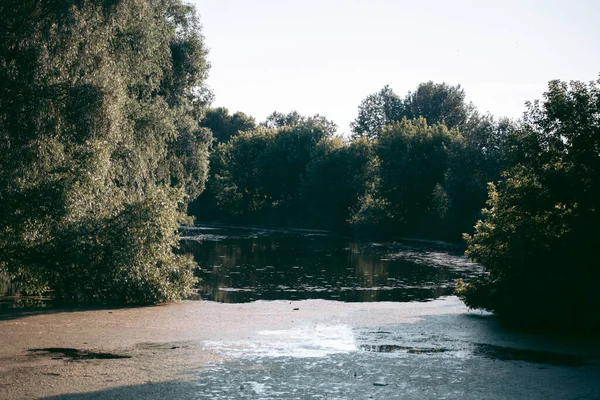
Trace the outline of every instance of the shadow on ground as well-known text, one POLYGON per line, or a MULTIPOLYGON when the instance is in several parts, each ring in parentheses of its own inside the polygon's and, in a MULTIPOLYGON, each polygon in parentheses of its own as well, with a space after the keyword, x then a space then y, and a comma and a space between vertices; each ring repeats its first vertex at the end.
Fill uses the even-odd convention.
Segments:
POLYGON ((198 389, 196 384, 192 382, 180 381, 168 381, 170 382, 150 383, 132 386, 126 386, 86 393, 70 394, 42 398, 42 400, 99 400, 108 399, 112 400, 149 399, 151 400, 156 399, 164 400, 169 399, 194 399, 198 398, 198 389))
MULTIPOLYGON (((0 307, 0 321, 5 321, 16 320, 29 317, 41 315, 49 315, 65 313, 71 313, 91 311, 106 311, 110 313, 116 310, 131 309, 149 307, 147 306, 129 306, 125 305, 107 306, 59 306, 49 305, 42 307, 26 307, 4 308, 0 307)), ((155 307, 159 307, 163 304, 155 306, 155 307)))

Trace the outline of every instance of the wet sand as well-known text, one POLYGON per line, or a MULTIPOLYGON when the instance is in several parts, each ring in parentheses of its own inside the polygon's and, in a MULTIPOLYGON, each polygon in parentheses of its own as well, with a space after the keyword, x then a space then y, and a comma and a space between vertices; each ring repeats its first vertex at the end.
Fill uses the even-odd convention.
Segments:
MULTIPOLYGON (((467 309, 455 298, 425 303, 345 303, 316 300, 293 302, 286 301, 256 302, 245 304, 223 304, 211 302, 191 301, 152 307, 117 309, 83 310, 0 310, 0 399, 30 399, 69 394, 93 392, 128 386, 145 385, 151 389, 157 384, 162 383, 155 397, 162 398, 172 390, 179 390, 179 383, 193 382, 198 371, 222 361, 227 356, 205 347, 206 342, 246 340, 262 330, 283 330, 308 324, 333 323, 347 326, 351 328, 384 326, 394 324, 414 323, 429 315, 463 314, 467 309), (83 356, 74 359, 56 349, 78 349, 83 356), (86 353, 105 353, 108 358, 85 358, 86 353), (31 349, 55 349, 51 352, 35 351, 31 349), (110 359, 110 355, 130 358, 110 359)), ((138 396, 153 396, 152 391, 138 396)), ((116 397, 114 393, 99 398, 116 397)))

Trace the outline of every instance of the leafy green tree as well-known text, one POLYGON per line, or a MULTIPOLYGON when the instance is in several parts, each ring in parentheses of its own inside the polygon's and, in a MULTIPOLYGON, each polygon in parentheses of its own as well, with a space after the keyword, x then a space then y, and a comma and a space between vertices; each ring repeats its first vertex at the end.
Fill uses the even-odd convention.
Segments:
POLYGON ((511 167, 513 162, 510 156, 514 133, 517 128, 515 123, 507 119, 496 120, 491 115, 481 116, 474 115, 471 119, 472 127, 465 129, 463 134, 456 138, 448 148, 448 156, 444 187, 449 201, 444 223, 450 239, 457 240, 463 232, 471 232, 476 221, 482 217, 481 210, 485 207, 488 189, 488 183, 500 180, 502 171, 511 167))
POLYGON ((382 90, 374 94, 367 96, 360 104, 356 120, 351 123, 351 128, 354 138, 361 137, 374 138, 380 133, 384 126, 396 121, 400 121, 405 114, 403 101, 387 84, 382 90))
POLYGON ((484 266, 488 274, 478 281, 459 285, 459 293, 469 306, 493 311, 502 317, 527 325, 537 325, 567 328, 600 329, 600 318, 597 312, 600 300, 596 286, 600 273, 596 260, 596 247, 599 239, 600 147, 600 81, 591 83, 551 81, 543 101, 530 104, 522 126, 516 134, 520 145, 516 155, 517 165, 506 172, 503 180, 490 188, 486 218, 478 222, 472 236, 466 235, 469 256, 484 266))
POLYGON ((411 121, 405 119, 385 127, 379 136, 376 151, 380 163, 379 172, 380 181, 378 191, 381 197, 387 202, 390 214, 403 232, 424 233, 431 230, 431 224, 438 219, 440 208, 445 208, 446 196, 443 187, 448 155, 448 147, 459 134, 455 131, 449 131, 443 124, 428 125, 425 119, 421 118, 411 121))
POLYGON ((354 137, 365 136, 371 138, 377 137, 386 125, 399 121, 403 118, 414 119, 421 117, 425 118, 428 124, 432 125, 443 122, 449 129, 458 129, 462 132, 474 126, 472 119, 476 114, 474 107, 471 103, 466 103, 464 90, 459 85, 453 86, 446 83, 435 83, 430 81, 425 83, 421 83, 414 92, 410 92, 403 98, 399 97, 389 86, 385 86, 381 91, 366 97, 359 106, 358 118, 350 125, 354 137))
POLYGON ((220 107, 218 108, 211 108, 207 110, 205 116, 200 122, 200 126, 205 127, 211 130, 214 139, 218 142, 226 142, 240 131, 248 131, 256 129, 256 123, 254 118, 241 112, 236 112, 232 116, 227 108, 220 107))
POLYGON ((287 114, 275 111, 267 117, 265 121, 261 123, 261 126, 270 129, 274 129, 288 127, 293 127, 302 126, 308 129, 315 129, 324 134, 324 136, 333 136, 336 132, 338 127, 334 122, 329 120, 325 117, 318 114, 311 116, 302 116, 297 111, 293 111, 287 114))
POLYGON ((176 0, 113 0, 109 1, 69 0, 48 2, 7 0, 0 4, 0 126, 0 266, 28 292, 51 290, 55 297, 65 301, 146 303, 176 299, 189 293, 194 282, 191 259, 173 254, 177 241, 177 224, 184 219, 185 203, 202 191, 207 171, 208 140, 210 135, 196 124, 211 97, 204 84, 208 68, 203 37, 193 8, 176 0))
POLYGON ((354 210, 358 207, 361 198, 367 191, 375 177, 376 170, 374 165, 375 157, 372 142, 364 138, 354 140, 350 143, 344 142, 339 136, 331 139, 324 139, 318 143, 306 168, 306 177, 301 183, 300 194, 302 201, 303 211, 306 215, 305 221, 309 221, 314 226, 329 229, 337 229, 346 228, 354 210))
POLYGON ((466 103, 464 90, 459 85, 453 86, 446 83, 435 83, 430 81, 425 83, 421 83, 414 92, 409 92, 404 101, 404 116, 409 119, 421 117, 425 118, 428 124, 444 123, 450 129, 458 128, 462 132, 475 108, 470 104, 466 103))
POLYGON ((215 195, 218 206, 223 212, 238 217, 247 216, 261 210, 267 206, 269 200, 264 193, 262 180, 264 171, 259 166, 260 160, 264 159, 269 145, 274 139, 275 131, 259 128, 257 130, 239 133, 227 142, 218 144, 215 150, 214 177, 215 195))
POLYGON ((299 203, 299 195, 301 184, 306 175, 306 169, 312 157, 314 151, 318 143, 330 135, 329 125, 322 126, 321 121, 308 120, 292 127, 284 127, 278 130, 263 159, 258 160, 259 167, 263 173, 263 186, 265 193, 272 201, 272 207, 279 209, 284 216, 292 216, 298 211, 299 203))
POLYGON ((217 220, 222 218, 228 214, 225 210, 220 209, 217 203, 218 176, 223 168, 221 164, 222 159, 218 144, 227 142, 234 136, 241 132, 246 132, 255 130, 257 126, 254 118, 241 112, 237 112, 233 115, 229 114, 228 109, 221 107, 217 108, 209 108, 204 117, 200 122, 200 126, 211 131, 214 141, 211 147, 209 158, 209 163, 210 167, 205 190, 188 205, 188 213, 204 220, 217 220))
POLYGON ((275 128, 266 128, 262 126, 253 131, 241 132, 226 143, 222 143, 217 146, 214 153, 219 156, 214 161, 215 190, 214 194, 219 210, 238 220, 282 225, 290 223, 297 219, 300 205, 300 191, 301 183, 305 178, 306 168, 318 142, 330 136, 336 125, 319 116, 311 117, 298 116, 293 125, 285 125, 275 128))
POLYGON ((284 113, 275 111, 269 115, 260 125, 266 128, 271 129, 281 128, 287 126, 294 126, 300 123, 304 118, 297 111, 293 111, 288 113, 284 113))

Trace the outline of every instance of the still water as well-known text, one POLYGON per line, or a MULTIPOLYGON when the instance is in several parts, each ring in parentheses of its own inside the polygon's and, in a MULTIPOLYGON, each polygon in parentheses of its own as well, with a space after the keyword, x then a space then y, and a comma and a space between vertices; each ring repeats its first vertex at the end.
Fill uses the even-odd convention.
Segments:
POLYGON ((359 241, 346 237, 319 231, 275 230, 235 227, 197 226, 182 230, 181 252, 192 254, 201 267, 199 293, 203 299, 226 303, 240 303, 258 300, 288 300, 321 299, 355 302, 391 301, 397 302, 430 300, 453 293, 456 278, 472 279, 482 273, 481 267, 469 261, 463 254, 463 250, 442 244, 406 242, 379 242, 359 241))

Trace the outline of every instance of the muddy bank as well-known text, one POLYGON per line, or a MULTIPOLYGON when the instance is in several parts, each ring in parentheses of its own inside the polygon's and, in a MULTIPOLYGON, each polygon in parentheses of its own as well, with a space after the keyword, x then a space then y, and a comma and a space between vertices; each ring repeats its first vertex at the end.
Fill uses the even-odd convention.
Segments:
POLYGON ((185 302, 163 306, 112 310, 59 310, 35 311, 1 310, 0 315, 0 399, 62 398, 66 399, 163 398, 320 398, 439 398, 518 398, 545 398, 556 392, 552 398, 599 398, 600 391, 600 342, 593 340, 578 340, 504 331, 489 315, 469 312, 457 298, 450 297, 426 303, 345 303, 317 300, 293 302, 284 301, 225 304, 209 302, 185 302))
POLYGON ((353 327, 372 326, 415 321, 423 315, 464 312, 464 308, 455 302, 413 303, 404 304, 392 303, 351 304, 321 301, 286 302, 282 301, 231 305, 211 302, 187 302, 152 307, 106 310, 90 310, 84 311, 55 309, 32 311, 5 309, 0 311, 0 399, 23 399, 70 393, 79 393, 114 387, 194 379, 194 372, 223 359, 223 355, 204 347, 204 341, 221 341, 245 339, 264 329, 286 329, 309 322, 339 321, 353 327), (108 353, 130 357, 113 359, 74 359, 64 355, 30 350, 52 348, 83 352, 108 353))

